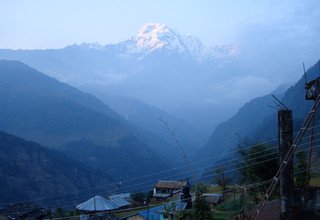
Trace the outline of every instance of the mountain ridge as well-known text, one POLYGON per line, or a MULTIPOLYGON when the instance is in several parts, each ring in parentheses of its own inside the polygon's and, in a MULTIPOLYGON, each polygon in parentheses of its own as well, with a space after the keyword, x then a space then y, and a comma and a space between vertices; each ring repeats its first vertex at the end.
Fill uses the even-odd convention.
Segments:
POLYGON ((216 123, 231 115, 234 111, 229 107, 236 102, 243 103, 240 98, 232 102, 223 102, 224 110, 211 101, 216 99, 220 100, 222 95, 215 91, 214 87, 229 87, 237 84, 233 81, 241 80, 240 73, 236 66, 238 61, 238 50, 236 46, 228 45, 215 46, 210 49, 194 37, 188 37, 164 26, 162 35, 155 30, 156 40, 154 45, 152 29, 146 31, 146 36, 139 38, 140 45, 152 45, 150 54, 137 48, 130 52, 130 48, 136 48, 138 39, 134 37, 116 44, 105 45, 91 44, 73 45, 60 49, 34 50, 0 50, 0 58, 19 60, 61 81, 92 94, 103 93, 133 98, 137 99, 160 108, 175 115, 182 115, 183 119, 190 122, 202 133, 207 135, 208 130, 212 130, 216 123), (207 54, 205 60, 199 61, 200 54, 207 54), (191 56, 188 51, 194 51, 191 56), (172 39, 172 45, 168 44, 172 39), (198 117, 192 117, 195 113, 198 117), (215 117, 219 114, 224 116, 215 117), (179 48, 183 48, 179 53, 179 48), (215 114, 207 114, 211 112, 215 114))
POLYGON ((190 35, 184 35, 171 28, 164 24, 154 23, 148 23, 144 25, 137 31, 136 35, 127 40, 125 40, 115 44, 111 44, 101 45, 97 43, 84 43, 71 45, 71 47, 80 47, 94 50, 107 51, 110 49, 118 48, 119 52, 118 53, 119 56, 127 56, 134 57, 138 55, 140 60, 146 54, 156 53, 162 50, 170 51, 173 53, 184 53, 198 61, 202 62, 209 60, 219 59, 236 56, 239 52, 238 48, 234 45, 217 45, 213 47, 206 47, 197 37, 190 35))
POLYGON ((1 183, 0 196, 0 202, 5 203, 26 200, 40 199, 61 194, 66 194, 87 188, 93 187, 100 185, 111 184, 112 180, 108 176, 81 163, 68 157, 64 154, 55 150, 49 149, 31 141, 27 141, 23 139, 7 133, 0 131, 0 177, 1 183))
MULTIPOLYGON (((113 158, 113 163, 105 164, 104 170, 111 172, 114 166, 123 163, 128 166, 127 170, 120 170, 113 176, 115 179, 124 176, 138 174, 141 170, 150 171, 158 170, 162 167, 167 167, 164 161, 160 160, 155 152, 148 147, 142 140, 134 136, 133 132, 123 125, 120 117, 100 100, 92 96, 49 77, 42 73, 18 61, 8 61, 0 60, 0 130, 16 135, 23 138, 37 142, 48 147, 59 149, 60 146, 65 146, 80 140, 87 139, 100 146, 104 146, 102 149, 106 155, 113 158), (108 149, 116 149, 124 153, 128 151, 131 155, 127 155, 127 160, 122 160, 126 157, 119 158, 108 149), (131 169, 129 164, 135 164, 135 170, 131 169), (150 166, 144 167, 145 162, 150 166), (129 159, 135 157, 135 161, 129 159)), ((99 157, 99 152, 93 152, 88 157, 99 157)), ((77 154, 77 148, 72 148, 75 152, 68 152, 77 154)), ((80 158, 84 160, 87 158, 80 158)))
POLYGON ((197 158, 202 158, 200 157, 211 155, 211 156, 216 155, 216 156, 220 155, 219 159, 223 158, 225 154, 237 149, 238 145, 239 145, 262 124, 264 123, 264 119, 273 113, 275 111, 267 105, 272 105, 274 99, 271 95, 275 95, 279 98, 282 98, 284 94, 288 87, 288 85, 282 85, 269 94, 259 97, 253 99, 248 102, 239 109, 238 112, 229 119, 224 122, 220 123, 212 134, 207 142, 197 155, 197 158), (253 118, 252 116, 256 116, 253 118))

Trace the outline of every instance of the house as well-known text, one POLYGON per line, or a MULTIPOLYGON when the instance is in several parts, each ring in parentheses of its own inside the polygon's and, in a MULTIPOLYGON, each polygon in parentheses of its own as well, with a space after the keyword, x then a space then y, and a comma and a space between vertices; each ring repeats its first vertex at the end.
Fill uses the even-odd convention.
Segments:
POLYGON ((173 181, 159 180, 155 186, 154 185, 153 193, 153 197, 163 199, 167 198, 174 195, 174 194, 181 192, 182 188, 188 185, 188 182, 186 181, 173 181))
MULTIPOLYGON (((157 220, 172 220, 174 219, 176 214, 180 213, 192 208, 192 204, 190 192, 190 184, 186 183, 187 184, 181 184, 178 186, 182 185, 182 187, 180 195, 180 200, 178 201, 170 201, 163 205, 147 209, 121 219, 134 220, 150 220, 148 219, 157 220)), ((190 215, 190 213, 183 213, 186 214, 183 219, 187 220, 192 219, 190 215)), ((162 187, 164 187, 164 185, 163 185, 158 184, 162 187)), ((170 189, 173 189, 172 185, 170 189)), ((174 188, 176 190, 179 188, 174 188)))

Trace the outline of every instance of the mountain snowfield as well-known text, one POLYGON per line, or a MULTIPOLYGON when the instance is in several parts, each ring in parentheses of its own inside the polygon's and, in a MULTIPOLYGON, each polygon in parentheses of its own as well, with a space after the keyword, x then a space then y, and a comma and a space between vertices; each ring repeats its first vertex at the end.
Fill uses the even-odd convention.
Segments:
POLYGON ((184 56, 192 57, 200 62, 217 59, 227 59, 238 55, 239 51, 238 47, 234 45, 217 45, 213 47, 207 47, 197 38, 191 35, 183 35, 164 24, 148 23, 141 27, 136 34, 131 39, 112 45, 107 45, 103 46, 97 43, 84 43, 79 46, 97 50, 107 50, 112 47, 118 47, 121 55, 135 56, 138 55, 143 56, 152 53, 156 53, 162 50, 166 50, 167 52, 184 54, 184 56))
POLYGON ((213 48, 206 47, 199 39, 193 36, 189 35, 181 35, 176 31, 163 24, 149 23, 142 27, 132 39, 125 41, 121 43, 125 48, 126 54, 130 55, 141 54, 148 54, 164 50, 170 51, 174 53, 182 53, 195 59, 199 61, 203 61, 211 59, 224 58, 232 57, 238 55, 238 50, 236 46, 232 45, 227 45, 217 46, 213 48))

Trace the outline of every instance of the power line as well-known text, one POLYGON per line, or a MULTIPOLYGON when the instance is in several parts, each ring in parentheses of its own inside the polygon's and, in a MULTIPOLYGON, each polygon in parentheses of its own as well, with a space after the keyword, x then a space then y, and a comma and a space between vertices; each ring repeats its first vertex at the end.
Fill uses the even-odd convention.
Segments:
MULTIPOLYGON (((23 202, 34 201, 38 201, 45 200, 47 199, 60 197, 74 194, 86 191, 97 189, 105 187, 114 185, 113 182, 112 184, 108 184, 103 186, 89 188, 73 192, 74 193, 63 194, 55 196, 49 197, 33 200, 26 200, 23 202)), ((146 175, 134 178, 124 181, 122 182, 127 182, 140 179, 143 178, 167 172, 185 167, 186 166, 182 166, 174 168, 173 168, 158 172, 154 172, 146 175)), ((261 142, 241 149, 247 149, 251 147, 258 146, 256 145, 268 143, 278 139, 272 139, 264 142, 261 142)), ((203 160, 196 161, 194 164, 199 163, 203 161, 207 161, 207 160, 219 157, 221 157, 221 155, 217 155, 203 160)), ((222 155, 233 154, 231 153, 239 152, 237 151, 234 151, 230 152, 223 154, 222 155)), ((316 127, 320 126, 320 125, 318 125, 314 127, 316 127)), ((219 165, 219 162, 218 164, 215 165, 219 165)), ((232 160, 237 160, 235 159, 234 159, 232 160)), ((229 161, 224 162, 225 163, 229 161)), ((319 134, 318 132, 317 134, 319 134)), ((274 148, 276 148, 275 146, 274 148)), ((267 148, 266 150, 268 150, 267 148)))
POLYGON ((280 165, 280 166, 271 183, 266 193, 258 207, 253 217, 253 219, 257 219, 259 215, 263 209, 268 199, 273 192, 275 188, 279 181, 279 178, 286 167, 288 162, 290 161, 297 147, 300 143, 301 139, 304 135, 310 123, 316 112, 317 111, 320 104, 320 95, 317 94, 316 100, 312 108, 305 119, 300 130, 298 134, 295 138, 293 142, 293 143, 289 149, 280 165))
MULTIPOLYGON (((35 201, 40 201, 47 200, 53 198, 57 198, 57 196, 52 196, 54 197, 48 197, 39 199, 29 200, 25 200, 22 202, 35 201)), ((72 193, 60 195, 61 196, 66 196, 74 194, 85 191, 83 190, 82 190, 72 193)), ((86 189, 86 191, 91 190, 93 190, 99 188, 106 187, 104 186, 100 187, 97 187, 86 189)), ((182 175, 180 172, 179 174, 168 176, 171 177, 176 176, 180 176, 182 175)), ((224 163, 226 163, 229 161, 224 161, 226 162, 215 164, 216 165, 220 165, 224 163)), ((255 146, 257 146, 257 144, 253 145, 248 147, 247 148, 255 146)), ((239 162, 238 163, 227 165, 229 166, 238 164, 239 162)), ((123 182, 128 182, 132 180, 133 179, 125 181, 123 182)), ((204 167, 198 169, 197 170, 205 169, 204 168, 204 167)), ((114 184, 109 184, 109 186, 112 185, 114 184)), ((226 172, 229 172, 227 169, 226 172)), ((133 178, 136 179, 140 179, 138 178, 133 178)), ((238 169, 234 169, 232 170, 236 170, 238 169)), ((318 135, 320 133, 319 131, 318 135)), ((209 168, 207 167, 205 167, 205 168, 209 168)), ((107 191, 110 192, 110 191, 111 190, 107 191)), ((270 149, 265 149, 268 150, 270 149)), ((211 167, 213 166, 208 166, 211 167)), ((151 174, 154 175, 156 174, 151 174)), ((276 148, 275 146, 274 148, 276 148)), ((14 203, 16 203, 15 201, 14 203)))
MULTIPOLYGON (((236 168, 228 170, 224 171, 226 172, 229 172, 238 170, 258 164, 261 164, 265 162, 270 161, 274 159, 276 159, 279 157, 273 157, 275 158, 270 158, 266 160, 258 162, 254 164, 248 166, 236 168)), ((61 200, 62 201, 58 204, 72 203, 71 202, 80 200, 82 198, 88 198, 88 196, 84 196, 82 197, 74 199, 72 198, 65 200, 67 199, 61 200)), ((135 185, 126 188, 131 189, 138 188, 140 189, 146 187, 149 189, 150 189, 150 184, 145 185, 139 184, 135 185)), ((211 175, 202 176, 198 178, 193 178, 193 180, 205 178, 203 177, 210 177, 216 175, 214 174, 209 174, 211 175)), ((111 191, 105 191, 105 193, 109 192, 111 191)), ((314 147, 319 147, 320 145, 316 146, 314 147)))
MULTIPOLYGON (((226 193, 233 192, 231 191, 242 189, 246 189, 246 190, 254 188, 259 187, 263 185, 265 185, 271 182, 272 180, 273 179, 269 180, 268 180, 255 183, 236 187, 235 189, 231 189, 224 192, 226 193)), ((297 172, 295 172, 295 174, 306 171, 304 170, 306 169, 301 169, 297 172)), ((167 204, 171 202, 180 201, 178 200, 174 200, 166 203, 163 204, 167 204)), ((146 206, 141 206, 139 207, 135 207, 135 209, 142 208, 146 206)), ((117 210, 114 212, 110 212, 113 213, 120 211, 126 211, 124 210, 117 210)), ((17 211, 23 211, 23 209, 17 209, 17 211)), ((310 170, 316 170, 316 168, 320 169, 317 167, 312 169, 310 170)), ((56 219, 63 219, 61 218, 53 218, 56 219)), ((148 191, 143 191, 146 192, 148 191)), ((77 216, 72 216, 75 217, 77 216)), ((25 208, 24 210, 26 210, 25 208)))

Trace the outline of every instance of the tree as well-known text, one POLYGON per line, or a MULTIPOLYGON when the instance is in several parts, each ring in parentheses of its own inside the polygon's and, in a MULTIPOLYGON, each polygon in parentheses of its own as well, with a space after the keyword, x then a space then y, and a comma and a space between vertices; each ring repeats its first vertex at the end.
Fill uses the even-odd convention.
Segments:
POLYGON ((224 191, 227 189, 227 185, 231 183, 231 179, 227 176, 225 176, 224 171, 225 173, 225 169, 222 167, 217 167, 215 170, 215 180, 218 185, 221 186, 224 191))
POLYGON ((278 169, 278 150, 271 148, 267 145, 263 144, 256 144, 249 148, 245 148, 239 147, 239 154, 241 155, 242 161, 238 166, 241 180, 242 183, 255 183, 269 180, 273 178, 276 173, 278 169))
MULTIPOLYGON (((244 184, 250 184, 261 183, 265 181, 268 181, 272 179, 276 173, 279 165, 278 153, 277 149, 271 148, 270 146, 263 144, 257 144, 247 148, 240 148, 239 153, 242 159, 238 166, 240 177, 240 181, 244 184)), ((250 201, 253 200, 256 204, 258 200, 259 202, 259 197, 264 194, 266 190, 265 185, 261 185, 259 186, 253 187, 248 190, 247 196, 250 201)), ((276 198, 279 194, 279 189, 277 186, 276 191, 273 195, 276 198)))
POLYGON ((203 198, 203 193, 205 193, 205 187, 201 184, 200 184, 196 186, 195 191, 195 195, 196 197, 193 206, 193 211, 194 219, 205 220, 209 220, 213 219, 213 217, 210 206, 209 205, 206 201, 204 197, 203 198))
MULTIPOLYGON (((295 177, 295 181, 297 186, 300 187, 304 187, 306 183, 307 171, 307 164, 304 151, 301 151, 297 153, 296 157, 297 161, 295 167, 295 173, 296 171, 295 177)), ((310 175, 308 178, 308 182, 310 179, 310 175)))
POLYGON ((131 195, 131 199, 135 202, 139 204, 137 205, 143 205, 145 200, 145 194, 142 192, 136 192, 138 193, 132 193, 131 195))
POLYGON ((144 192, 140 192, 132 193, 131 195, 131 199, 135 202, 139 204, 137 205, 144 205, 149 204, 152 198, 153 192, 154 191, 149 191, 145 193, 144 192))

